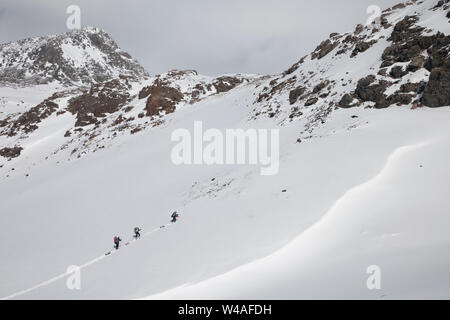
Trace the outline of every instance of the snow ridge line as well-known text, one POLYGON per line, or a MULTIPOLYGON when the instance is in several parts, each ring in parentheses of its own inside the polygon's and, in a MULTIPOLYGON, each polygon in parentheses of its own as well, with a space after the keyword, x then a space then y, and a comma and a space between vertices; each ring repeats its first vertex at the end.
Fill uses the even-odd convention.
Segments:
MULTIPOLYGON (((383 178, 397 158, 410 151, 429 145, 431 141, 422 141, 417 143, 400 146, 394 149, 387 157, 379 171, 373 176, 364 182, 350 188, 336 200, 326 212, 316 221, 285 245, 276 251, 268 255, 249 262, 222 273, 193 284, 187 283, 165 291, 137 299, 140 300, 165 300, 190 299, 192 300, 205 299, 205 294, 202 295, 202 289, 204 293, 204 287, 212 283, 214 289, 214 282, 220 281, 225 282, 227 278, 237 274, 245 274, 252 270, 253 266, 264 265, 291 249, 297 244, 304 240, 308 241, 308 237, 310 238, 330 217, 332 217, 337 208, 356 192, 361 189, 383 178), (200 289, 200 295, 193 293, 195 287, 200 289)), ((222 296, 218 299, 227 299, 227 297, 222 296)))
MULTIPOLYGON (((67 276, 72 274, 68 272, 66 272, 45 281, 39 284, 29 288, 10 295, 0 299, 1 300, 9 300, 30 292, 42 287, 46 286, 57 281, 62 279, 67 276)), ((111 250, 109 254, 103 254, 94 259, 90 260, 79 266, 80 270, 91 265, 100 261, 120 251, 118 250, 111 250)), ((166 224, 152 230, 146 233, 142 234, 141 238, 147 237, 161 230, 171 226, 173 223, 170 222, 166 224)), ((136 242, 139 239, 133 238, 125 243, 127 244, 122 246, 124 248, 129 246, 136 242)))

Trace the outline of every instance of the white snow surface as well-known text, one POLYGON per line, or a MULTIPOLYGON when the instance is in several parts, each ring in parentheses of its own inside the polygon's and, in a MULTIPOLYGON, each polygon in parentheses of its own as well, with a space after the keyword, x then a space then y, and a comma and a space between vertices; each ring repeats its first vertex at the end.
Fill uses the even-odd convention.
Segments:
MULTIPOLYGON (((111 249, 113 234, 129 237, 134 226, 139 225, 145 230, 152 230, 166 223, 172 210, 178 210, 182 216, 179 222, 82 269, 82 290, 66 289, 66 276, 24 294, 19 298, 142 298, 173 289, 158 298, 302 298, 448 297, 448 269, 450 260, 445 253, 450 245, 447 189, 449 174, 446 164, 450 156, 448 123, 450 110, 446 108, 433 110, 396 107, 385 110, 352 109, 336 111, 326 126, 340 129, 332 135, 295 144, 297 129, 295 124, 281 128, 280 173, 274 176, 260 176, 258 167, 196 166, 174 166, 170 160, 171 143, 170 134, 176 128, 191 128, 194 120, 203 119, 205 127, 220 128, 267 126, 271 124, 245 121, 248 90, 244 87, 222 96, 217 96, 174 114, 165 127, 131 138, 104 151, 74 161, 57 163, 56 158, 37 166, 29 177, 17 174, 0 184, 2 197, 0 222, 1 234, 0 251, 2 255, 0 292, 5 297, 37 285, 65 272, 69 265, 81 265, 111 249), (366 268, 373 263, 383 269, 383 289, 377 293, 365 288, 366 268)), ((53 138, 49 137, 40 148, 50 145, 53 138)))
MULTIPOLYGON (((333 110, 323 123, 311 129, 305 127, 325 102, 321 100, 314 107, 302 108, 303 116, 295 121, 286 121, 291 108, 286 91, 273 98, 281 111, 275 118, 253 116, 267 106, 253 103, 263 87, 279 75, 265 79, 256 77, 226 93, 201 96, 197 103, 177 105, 176 112, 164 116, 164 123, 133 135, 128 132, 119 135, 100 151, 87 153, 79 158, 70 156, 70 149, 60 149, 68 141, 62 135, 75 124, 75 117, 68 112, 46 118, 33 133, 14 137, 0 136, 0 145, 13 147, 18 142, 24 149, 20 157, 10 160, 0 157, 0 298, 15 299, 288 299, 333 298, 384 299, 450 298, 450 257, 449 210, 450 108, 418 108, 411 111, 411 106, 393 106, 382 110, 359 108, 333 110), (170 140, 172 132, 180 128, 192 129, 196 120, 202 120, 205 129, 259 128, 280 129, 280 172, 273 176, 261 176, 259 166, 239 166, 173 165, 170 156, 175 143, 170 140), (73 264, 81 267, 81 290, 68 290, 66 269, 73 264), (372 265, 380 266, 382 290, 368 290, 366 269, 372 265), (135 226, 143 227, 143 238, 126 245, 135 226), (120 235, 124 240, 122 248, 110 255, 114 235, 120 235), (181 216, 176 224, 167 223, 174 209, 181 216)), ((308 78, 311 88, 325 78, 339 82, 333 90, 339 97, 380 64, 379 57, 388 43, 381 39, 370 49, 349 62, 349 53, 336 58, 331 54, 320 61, 307 59, 297 71, 298 81, 310 71, 321 71, 308 78), (341 88, 340 82, 352 84, 341 88)), ((26 88, 0 87, 0 112, 14 115, 36 105, 57 90, 51 85, 26 88)), ((211 78, 192 74, 179 79, 176 85, 180 90, 191 90, 199 81, 207 83, 211 78)), ((132 114, 141 112, 146 101, 134 98, 132 114)), ((407 81, 418 82, 429 74, 419 71, 410 75, 407 81)), ((79 54, 67 45, 63 51, 76 63, 79 54)), ((415 8, 406 7, 390 17, 396 21, 415 8)), ((429 8, 433 2, 429 0, 417 4, 416 9, 429 8)), ((136 95, 146 82, 133 85, 131 92, 136 95)), ((440 25, 427 10, 424 19, 440 25)), ((64 109, 68 102, 61 98, 59 108, 64 109)), ((108 138, 109 131, 96 139, 108 138)))

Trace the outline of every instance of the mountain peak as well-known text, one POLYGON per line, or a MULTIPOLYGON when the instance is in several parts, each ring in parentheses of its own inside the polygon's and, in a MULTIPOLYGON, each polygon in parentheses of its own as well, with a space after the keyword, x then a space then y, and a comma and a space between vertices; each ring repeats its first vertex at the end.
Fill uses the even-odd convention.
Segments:
POLYGON ((120 49, 113 39, 104 31, 95 27, 85 27, 79 30, 74 30, 59 34, 40 37, 29 38, 18 41, 0 45, 0 84, 31 85, 47 83, 56 81, 68 85, 87 85, 112 79, 124 74, 138 78, 142 78, 148 75, 144 68, 126 52, 120 49))

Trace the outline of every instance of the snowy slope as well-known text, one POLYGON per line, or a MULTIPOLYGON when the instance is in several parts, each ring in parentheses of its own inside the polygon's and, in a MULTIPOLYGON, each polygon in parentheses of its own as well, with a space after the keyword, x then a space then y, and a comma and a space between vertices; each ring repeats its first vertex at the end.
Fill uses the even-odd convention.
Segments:
MULTIPOLYGON (((269 76, 231 75, 215 78, 202 76, 193 71, 173 71, 146 79, 122 77, 94 84, 88 89, 71 86, 58 87, 55 83, 24 88, 7 86, 0 88, 0 148, 19 146, 23 149, 17 157, 0 157, 0 257, 0 297, 33 299, 52 298, 385 298, 446 298, 450 293, 446 272, 450 262, 445 253, 450 248, 450 238, 445 231, 449 224, 447 190, 449 170, 445 166, 450 157, 449 107, 431 108, 426 105, 447 101, 446 81, 434 80, 432 75, 446 74, 449 32, 445 5, 435 7, 436 1, 412 1, 384 12, 382 27, 366 26, 342 35, 334 35, 314 52, 280 75, 269 76), (258 128, 280 128, 280 172, 273 176, 261 176, 259 166, 175 166, 169 158, 174 144, 170 139, 172 132, 180 128, 192 129, 196 120, 202 120, 205 129, 258 128), (134 226, 142 226, 145 237, 105 257, 111 249, 114 234, 130 240, 134 226), (380 265, 383 274, 381 291, 370 291, 365 287, 368 265, 380 265), (67 290, 65 273, 69 265, 82 265, 82 290, 67 290), (410 50, 412 38, 423 40, 425 48, 405 57, 396 53, 410 50), (180 211, 181 221, 164 228, 173 209, 180 211), (424 55, 423 64, 413 62, 417 55, 424 55), (416 15, 413 23, 406 17, 416 15), (427 30, 416 28, 425 23, 427 30)), ((76 62, 81 59, 75 51, 65 57, 76 62)))
MULTIPOLYGON (((368 179, 348 190, 329 207, 324 216, 282 249, 269 256, 200 283, 188 284, 148 298, 157 299, 244 299, 249 298, 262 299, 449 299, 449 278, 450 259, 446 253, 450 245, 450 237, 447 231, 450 221, 448 210, 450 203, 447 195, 450 173, 447 167, 448 162, 450 137, 446 124, 450 115, 448 111, 410 114, 404 110, 389 111, 392 120, 380 126, 372 125, 360 130, 359 139, 352 139, 353 146, 366 153, 364 146, 368 141, 379 142, 393 135, 401 136, 398 147, 393 149, 378 172, 368 179), (379 266, 381 271, 381 290, 367 290, 366 283, 368 277, 367 268, 373 265, 379 266), (420 135, 406 135, 401 131, 413 131, 416 126, 421 126, 420 135), (373 132, 385 131, 383 136, 374 139, 373 132)), ((372 148, 380 152, 385 149, 379 145, 372 148)), ((313 200, 323 201, 324 197, 320 196, 313 200)))

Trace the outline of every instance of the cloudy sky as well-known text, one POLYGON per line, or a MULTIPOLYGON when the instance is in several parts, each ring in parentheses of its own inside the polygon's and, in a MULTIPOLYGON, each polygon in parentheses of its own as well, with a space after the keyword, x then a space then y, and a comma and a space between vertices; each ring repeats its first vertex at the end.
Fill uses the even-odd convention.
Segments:
POLYGON ((394 5, 402 0, 208 0, 59 0, 0 0, 0 43, 18 40, 26 37, 65 32, 68 15, 65 11, 69 5, 78 5, 81 9, 81 26, 94 26, 102 28, 111 35, 122 48, 131 54, 152 74, 160 73, 172 69, 197 69, 201 74, 214 75, 229 73, 245 73, 268 74, 281 72, 313 49, 332 32, 343 32, 352 30, 357 23, 364 23, 370 15, 365 12, 369 5, 377 5, 383 9, 394 5))

